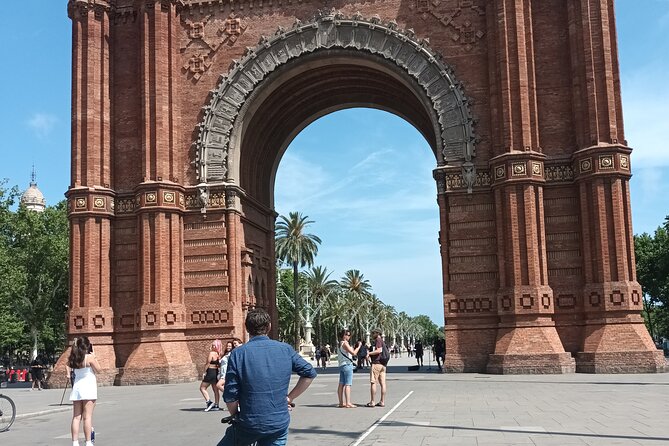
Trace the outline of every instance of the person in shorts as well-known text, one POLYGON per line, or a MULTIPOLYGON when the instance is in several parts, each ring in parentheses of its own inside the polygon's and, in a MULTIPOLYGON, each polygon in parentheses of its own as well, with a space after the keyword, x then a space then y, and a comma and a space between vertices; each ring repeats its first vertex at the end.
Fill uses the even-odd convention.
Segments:
POLYGON ((217 386, 218 380, 218 374, 220 366, 220 359, 222 355, 222 344, 221 340, 217 339, 212 342, 211 349, 205 364, 205 369, 199 389, 205 401, 205 412, 220 410, 219 405, 220 394, 219 389, 217 386), (208 387, 211 386, 214 394, 214 402, 209 398, 208 387))
POLYGON ((367 403, 366 407, 384 407, 387 387, 386 386, 386 366, 380 363, 380 357, 383 347, 382 331, 379 329, 375 329, 371 331, 372 341, 370 346, 374 346, 374 350, 368 352, 368 357, 371 361, 370 376, 370 394, 371 398, 369 403, 367 403), (377 382, 381 389, 381 396, 379 402, 375 404, 376 388, 377 382))
POLYGON ((338 392, 339 408, 353 408, 357 407, 351 402, 351 392, 354 363, 354 357, 356 357, 361 347, 361 341, 358 341, 353 348, 349 342, 352 333, 347 329, 343 329, 340 333, 340 338, 338 356, 338 363, 340 370, 340 375, 338 388, 338 392))

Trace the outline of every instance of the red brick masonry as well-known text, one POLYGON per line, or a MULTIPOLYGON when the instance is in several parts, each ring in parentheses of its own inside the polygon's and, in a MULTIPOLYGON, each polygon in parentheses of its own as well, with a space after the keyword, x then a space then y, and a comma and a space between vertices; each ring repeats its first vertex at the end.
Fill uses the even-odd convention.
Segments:
MULTIPOLYGON (((497 373, 654 372, 664 370, 664 358, 654 347, 640 316, 642 291, 636 279, 630 209, 630 152, 623 131, 613 0, 385 0, 373 2, 294 0, 69 0, 68 10, 73 26, 72 182, 67 193, 71 225, 71 298, 68 322, 70 336, 90 335, 105 369, 102 383, 131 384, 196 380, 211 338, 245 337, 242 322, 248 307, 266 307, 275 317, 273 180, 281 156, 293 137, 310 122, 329 112, 352 106, 376 107, 401 115, 421 131, 434 151, 442 255, 447 370, 497 373)), ((56 374, 54 381, 64 384, 64 374, 56 374)))

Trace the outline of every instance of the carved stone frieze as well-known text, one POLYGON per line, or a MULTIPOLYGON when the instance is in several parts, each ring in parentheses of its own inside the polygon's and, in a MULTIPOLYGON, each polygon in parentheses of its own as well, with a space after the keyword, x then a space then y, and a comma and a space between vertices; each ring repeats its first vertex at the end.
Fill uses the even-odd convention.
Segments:
POLYGON ((442 193, 450 191, 465 190, 469 193, 473 192, 473 188, 483 188, 490 187, 491 183, 491 179, 490 172, 486 169, 478 169, 473 166, 465 164, 460 172, 455 172, 437 173, 435 176, 437 182, 438 192, 442 193))
POLYGON ((134 197, 127 197, 123 198, 118 198, 116 201, 116 214, 125 214, 134 212, 137 207, 136 201, 134 197))
POLYGON ((427 41, 417 39, 412 30, 400 30, 395 22, 382 23, 378 17, 365 20, 358 14, 348 18, 334 11, 320 11, 312 21, 304 23, 297 20, 291 29, 280 29, 271 37, 262 36, 257 47, 247 50, 242 59, 235 62, 228 74, 222 77, 218 86, 212 93, 208 105, 204 107, 204 116, 199 126, 199 134, 195 144, 196 149, 195 162, 199 180, 203 182, 219 182, 227 179, 231 134, 242 105, 254 89, 272 72, 290 60, 320 49, 353 48, 389 59, 403 69, 423 88, 435 111, 439 122, 438 148, 446 162, 470 161, 474 155, 475 138, 469 105, 460 83, 455 80, 452 68, 442 61, 440 56, 429 48, 427 41))
POLYGON ((186 57, 182 70, 190 77, 196 81, 208 70, 217 51, 222 45, 232 46, 246 30, 248 25, 234 14, 230 14, 226 19, 222 20, 206 16, 198 20, 185 20, 188 41, 180 50, 186 57))
POLYGON ((449 30, 451 40, 456 43, 462 45, 466 51, 470 51, 476 43, 480 41, 485 35, 485 5, 481 5, 479 1, 475 0, 457 0, 457 2, 449 2, 442 0, 413 0, 410 6, 423 20, 435 19, 443 26, 449 30))
POLYGON ((571 165, 554 165, 550 166, 545 166, 545 176, 546 182, 568 182, 573 181, 574 177, 573 169, 571 165))

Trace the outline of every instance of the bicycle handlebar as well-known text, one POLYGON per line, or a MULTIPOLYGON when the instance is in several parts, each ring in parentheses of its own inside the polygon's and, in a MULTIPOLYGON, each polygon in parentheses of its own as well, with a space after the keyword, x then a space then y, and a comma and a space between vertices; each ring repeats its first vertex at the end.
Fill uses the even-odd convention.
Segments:
MULTIPOLYGON (((226 424, 232 424, 237 418, 236 414, 234 415, 229 415, 221 419, 221 423, 226 424)), ((292 408, 296 407, 294 402, 290 402, 289 405, 292 408)))

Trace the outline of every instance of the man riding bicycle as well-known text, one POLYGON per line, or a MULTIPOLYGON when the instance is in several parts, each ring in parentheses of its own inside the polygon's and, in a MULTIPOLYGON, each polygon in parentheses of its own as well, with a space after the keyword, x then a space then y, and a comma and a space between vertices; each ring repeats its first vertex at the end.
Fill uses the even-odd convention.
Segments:
POLYGON ((251 337, 248 343, 233 350, 228 361, 223 398, 234 421, 217 446, 244 446, 256 443, 260 446, 282 446, 286 444, 290 420, 289 407, 295 399, 307 389, 317 374, 314 368, 289 345, 269 339, 267 335, 271 327, 269 314, 263 309, 257 308, 249 311, 245 323, 246 328, 251 337), (294 388, 288 391, 291 375, 295 371, 300 377, 294 388))

